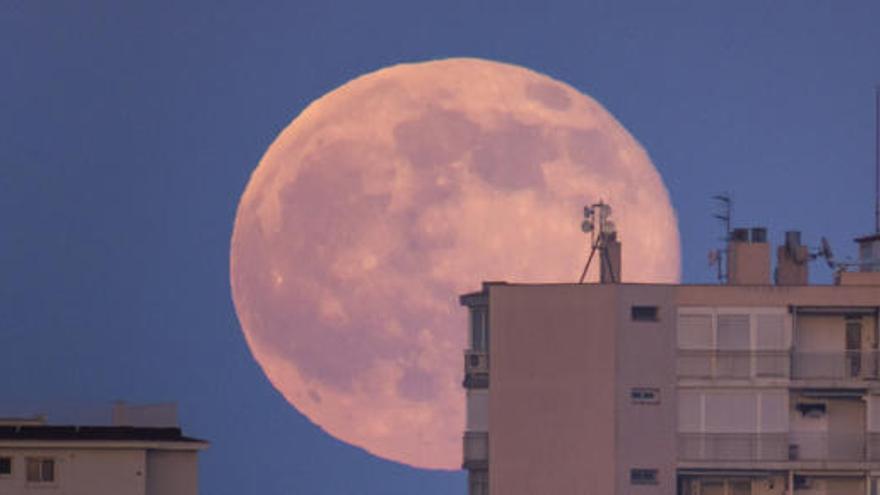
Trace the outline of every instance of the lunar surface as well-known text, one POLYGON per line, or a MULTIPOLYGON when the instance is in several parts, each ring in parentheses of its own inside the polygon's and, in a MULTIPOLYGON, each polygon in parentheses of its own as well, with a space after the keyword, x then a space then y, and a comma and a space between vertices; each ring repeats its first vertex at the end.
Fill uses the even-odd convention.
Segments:
POLYGON ((479 289, 483 280, 519 282, 576 282, 586 259, 589 239, 580 229, 583 206, 602 199, 611 205, 623 248, 623 282, 677 282, 680 271, 678 225, 663 182, 642 147, 599 103, 561 82, 517 66, 474 59, 453 59, 389 67, 358 78, 314 101, 274 141, 254 171, 239 204, 231 246, 231 285, 235 306, 247 343, 270 381, 292 406, 329 434, 383 458, 422 468, 459 469, 464 426, 463 351, 467 344, 467 311, 458 305, 457 295, 479 289))

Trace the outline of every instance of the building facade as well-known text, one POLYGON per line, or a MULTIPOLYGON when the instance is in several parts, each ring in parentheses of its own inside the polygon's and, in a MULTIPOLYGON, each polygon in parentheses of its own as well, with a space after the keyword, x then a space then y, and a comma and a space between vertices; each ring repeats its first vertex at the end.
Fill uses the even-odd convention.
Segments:
POLYGON ((518 495, 561 494, 802 495, 875 494, 880 486, 880 378, 878 316, 880 305, 880 273, 867 245, 879 242, 876 237, 861 239, 863 257, 859 272, 839 272, 836 285, 807 285, 807 252, 794 235, 779 250, 774 284, 770 283, 770 251, 764 232, 734 236, 728 250, 726 285, 582 284, 544 285, 485 283, 482 291, 460 297, 470 313, 470 347, 464 352, 467 411, 463 467, 468 470, 469 494, 518 495))
MULTIPOLYGON (((0 420, 0 494, 9 495, 47 494, 84 495, 198 495, 198 452, 209 446, 205 441, 184 436, 179 427, 118 425, 112 426, 57 426, 45 424, 45 418, 0 420)), ((137 408, 118 408, 114 409, 114 419, 119 411, 130 416, 138 414, 137 408)))

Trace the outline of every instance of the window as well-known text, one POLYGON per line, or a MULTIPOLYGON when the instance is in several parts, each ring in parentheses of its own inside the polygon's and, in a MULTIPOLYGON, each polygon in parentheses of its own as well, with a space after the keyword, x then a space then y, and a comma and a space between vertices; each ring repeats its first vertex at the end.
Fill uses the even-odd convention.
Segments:
POLYGON ((631 484, 636 485, 653 485, 658 484, 657 478, 658 472, 656 469, 631 469, 630 476, 631 484))
POLYGON ((469 495, 489 495, 489 485, 488 472, 483 470, 471 470, 469 473, 469 495))
POLYGON ((658 307, 654 306, 631 306, 631 319, 634 321, 658 321, 658 307))
POLYGON ((476 351, 488 352, 489 346, 488 308, 485 306, 475 306, 471 308, 471 348, 476 351))
POLYGON ((55 481, 55 463, 54 459, 48 458, 27 458, 26 462, 27 472, 26 478, 28 482, 39 483, 50 483, 55 481))
POLYGON ((0 457, 0 477, 12 475, 12 459, 9 457, 0 457))
POLYGON ((660 391, 656 388, 647 388, 639 387, 631 389, 631 399, 633 403, 640 404, 658 404, 660 401, 660 391))

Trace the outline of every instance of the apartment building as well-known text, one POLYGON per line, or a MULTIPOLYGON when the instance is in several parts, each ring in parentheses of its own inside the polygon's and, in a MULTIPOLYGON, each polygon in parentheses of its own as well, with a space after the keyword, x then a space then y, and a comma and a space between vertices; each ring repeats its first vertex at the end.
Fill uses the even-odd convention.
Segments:
POLYGON ((468 470, 469 494, 516 495, 570 494, 803 495, 877 494, 880 477, 880 371, 878 321, 880 294, 880 235, 859 239, 860 261, 838 271, 835 285, 808 285, 809 253, 795 232, 786 235, 786 244, 777 248, 777 267, 771 281, 771 252, 764 229, 734 230, 727 252, 727 284, 718 285, 677 285, 610 283, 533 285, 487 282, 481 291, 460 296, 470 315, 470 343, 464 354, 467 421, 463 442, 463 467, 468 470))
MULTIPOLYGON (((113 408, 113 425, 87 426, 48 425, 45 417, 0 419, 0 495, 50 494, 81 495, 198 495, 198 453, 209 445, 205 441, 184 436, 178 426, 165 424, 171 408, 163 406, 140 407, 118 404, 113 408)), ((173 414, 176 424, 176 409, 173 414)))

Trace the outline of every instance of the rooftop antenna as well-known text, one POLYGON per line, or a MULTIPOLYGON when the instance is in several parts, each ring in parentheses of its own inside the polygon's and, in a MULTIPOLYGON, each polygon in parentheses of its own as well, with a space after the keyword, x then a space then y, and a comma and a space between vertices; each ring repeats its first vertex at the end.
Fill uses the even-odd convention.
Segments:
POLYGON ((601 200, 597 203, 584 207, 584 219, 581 225, 582 232, 591 234, 591 250, 579 280, 579 284, 583 283, 596 252, 600 252, 600 263, 604 263, 610 277, 611 284, 618 281, 608 254, 608 243, 616 238, 616 227, 610 219, 611 211, 611 206, 601 200))
POLYGON ((724 243, 723 249, 714 249, 709 252, 709 262, 710 266, 717 267, 717 277, 720 284, 726 281, 727 275, 724 271, 724 258, 727 254, 727 246, 731 237, 731 225, 733 206, 733 201, 730 193, 726 192, 711 197, 718 203, 720 211, 712 216, 722 223, 724 230, 724 235, 721 239, 724 243))

